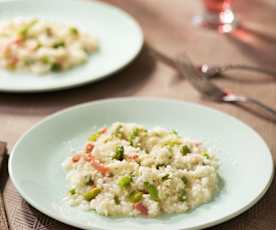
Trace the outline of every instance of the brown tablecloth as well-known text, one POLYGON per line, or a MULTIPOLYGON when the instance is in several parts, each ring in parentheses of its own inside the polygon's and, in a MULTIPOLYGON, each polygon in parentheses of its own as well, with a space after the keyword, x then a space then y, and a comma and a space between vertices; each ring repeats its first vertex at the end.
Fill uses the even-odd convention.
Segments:
MULTIPOLYGON (((202 99, 194 89, 183 79, 179 78, 175 71, 156 60, 149 55, 149 47, 154 47, 172 56, 185 52, 189 54, 196 63, 222 64, 227 63, 243 63, 276 68, 276 0, 251 0, 235 1, 235 8, 242 23, 243 29, 231 35, 223 35, 205 29, 194 27, 191 22, 192 16, 201 13, 201 2, 193 0, 155 0, 151 1, 143 0, 108 0, 112 4, 117 5, 127 11, 139 21, 145 34, 146 44, 138 58, 129 66, 117 74, 101 82, 74 89, 57 92, 38 94, 14 94, 0 93, 0 140, 8 141, 10 150, 20 136, 37 122, 46 116, 61 109, 80 103, 109 97, 130 96, 150 96, 171 98, 199 103, 228 113, 240 119, 247 124, 257 130, 267 143, 273 155, 274 163, 276 159, 276 122, 254 108, 240 107, 228 104, 220 104, 202 99)), ((43 215, 24 202, 16 192, 11 182, 2 178, 1 183, 6 185, 4 191, 4 198, 7 208, 10 225, 12 230, 39 229, 60 230, 73 228, 57 222, 43 215)), ((271 187, 264 197, 252 208, 236 218, 211 229, 269 230, 276 230, 276 179, 274 179, 271 187)), ((232 89, 232 91, 258 98, 276 109, 276 83, 275 79, 260 74, 237 71, 233 71, 226 79, 217 79, 216 83, 232 89)))

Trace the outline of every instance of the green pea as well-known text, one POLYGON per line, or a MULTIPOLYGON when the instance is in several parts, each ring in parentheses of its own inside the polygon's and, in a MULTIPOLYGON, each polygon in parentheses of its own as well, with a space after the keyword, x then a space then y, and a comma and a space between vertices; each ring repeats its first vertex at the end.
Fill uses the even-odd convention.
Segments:
POLYGON ((132 203, 136 203, 140 201, 141 199, 142 201, 143 193, 138 191, 133 191, 133 193, 132 191, 128 197, 128 200, 132 203))
POLYGON ((90 201, 96 197, 101 191, 101 189, 96 187, 94 188, 89 191, 84 193, 83 196, 85 200, 90 201))
POLYGON ((185 145, 181 147, 180 151, 183 156, 184 156, 191 152, 190 148, 186 145, 185 145))
POLYGON ((210 157, 207 151, 205 151, 201 154, 208 159, 210 158, 210 157))
POLYGON ((121 177, 118 181, 118 183, 119 187, 124 188, 128 186, 129 186, 132 181, 132 178, 129 176, 123 176, 125 177, 121 177))
POLYGON ((115 155, 114 153, 113 159, 115 159, 120 160, 120 161, 124 159, 124 147, 119 145, 120 146, 116 146, 115 151, 115 155))
POLYGON ((132 146, 135 146, 135 140, 139 135, 139 128, 134 128, 131 133, 129 139, 129 141, 132 146))
POLYGON ((148 182, 144 182, 144 185, 146 189, 149 194, 151 199, 156 201, 160 200, 159 199, 158 191, 155 185, 151 184, 148 182))

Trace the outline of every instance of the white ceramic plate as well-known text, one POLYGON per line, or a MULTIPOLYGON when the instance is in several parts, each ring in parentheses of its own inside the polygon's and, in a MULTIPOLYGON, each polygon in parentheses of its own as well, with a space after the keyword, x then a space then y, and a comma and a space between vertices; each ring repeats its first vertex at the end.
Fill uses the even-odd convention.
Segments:
POLYGON ((117 71, 125 66, 134 59, 141 49, 143 42, 143 35, 141 29, 134 19, 120 9, 104 3, 93 0, 12 0, 8 1, 0 2, 0 20, 7 20, 16 17, 37 17, 60 23, 72 24, 77 26, 82 30, 94 35, 98 40, 100 49, 96 54, 91 55, 88 62, 65 72, 59 73, 51 73, 46 75, 40 76, 28 73, 19 72, 15 73, 0 69, 0 91, 15 92, 28 92, 49 91, 73 87, 87 83, 99 80, 117 71))
POLYGON ((168 229, 172 230, 181 229, 197 229, 214 225, 227 220, 241 213, 257 202, 264 194, 271 183, 273 172, 273 164, 270 152, 263 140, 256 132, 238 120, 226 114, 195 104, 169 100, 127 98, 123 99, 106 100, 80 105, 52 115, 37 125, 21 138, 13 150, 9 162, 9 172, 12 180, 20 194, 33 206, 42 212, 60 221, 80 228, 97 230, 101 229, 116 230, 141 230, 148 229, 153 230, 168 229), (85 143, 88 135, 96 128, 111 124, 116 121, 141 123, 147 127, 154 127, 159 126, 177 130, 181 135, 205 141, 207 145, 216 149, 216 154, 220 160, 220 173, 225 183, 221 192, 214 201, 201 206, 186 214, 171 215, 153 219, 147 218, 113 218, 100 216, 93 212, 85 212, 77 208, 69 207, 61 201, 67 190, 64 173, 61 164, 64 159, 71 154, 72 148, 78 149, 85 143))

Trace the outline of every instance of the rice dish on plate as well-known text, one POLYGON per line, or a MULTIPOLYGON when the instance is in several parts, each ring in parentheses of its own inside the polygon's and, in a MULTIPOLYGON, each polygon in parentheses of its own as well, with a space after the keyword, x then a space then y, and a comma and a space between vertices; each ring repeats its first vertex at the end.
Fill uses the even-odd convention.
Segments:
POLYGON ((70 26, 47 21, 37 18, 15 18, 10 20, 0 22, 0 67, 10 70, 18 70, 32 72, 36 74, 43 74, 51 72, 63 71, 84 63, 88 61, 89 55, 93 53, 97 50, 98 46, 96 41, 93 37, 86 33, 81 31, 76 27, 70 24, 70 26))
POLYGON ((69 186, 68 192, 65 199, 71 206, 78 206, 85 210, 94 210, 101 215, 110 216, 141 216, 155 217, 167 213, 179 213, 186 212, 213 199, 219 190, 218 160, 212 153, 205 148, 201 142, 184 138, 178 135, 176 131, 161 128, 147 129, 138 124, 117 122, 108 128, 102 128, 90 136, 84 148, 80 151, 69 157, 63 162, 63 166, 69 186))

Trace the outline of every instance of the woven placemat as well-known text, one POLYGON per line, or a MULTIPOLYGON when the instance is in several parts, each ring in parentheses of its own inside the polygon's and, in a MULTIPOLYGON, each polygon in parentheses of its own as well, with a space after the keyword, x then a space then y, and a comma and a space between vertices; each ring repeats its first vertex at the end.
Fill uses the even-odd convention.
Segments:
MULTIPOLYGON (((3 193, 4 197, 4 201, 6 209, 10 230, 72 230, 77 229, 70 226, 65 225, 45 215, 29 205, 18 193, 15 188, 8 176, 8 168, 7 163, 8 159, 6 158, 4 163, 4 167, 2 169, 2 173, 0 179, 0 187, 4 189, 3 193)), ((0 230, 2 230, 1 226, 2 222, 0 225, 0 230)))

